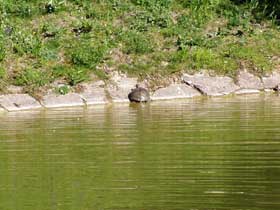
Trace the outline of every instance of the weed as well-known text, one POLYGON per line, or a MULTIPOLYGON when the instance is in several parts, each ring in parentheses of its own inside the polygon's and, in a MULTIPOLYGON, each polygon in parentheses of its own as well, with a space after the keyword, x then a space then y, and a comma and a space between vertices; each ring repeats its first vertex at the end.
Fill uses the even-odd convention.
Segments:
POLYGON ((70 85, 72 85, 72 86, 84 81, 88 79, 88 75, 89 71, 87 69, 81 68, 73 68, 69 70, 68 75, 68 80, 70 85))
POLYGON ((38 69, 28 68, 23 71, 16 75, 15 74, 14 80, 14 84, 16 85, 23 86, 40 87, 45 85, 49 83, 51 80, 50 75, 49 77, 48 73, 41 71, 38 69))
POLYGON ((88 79, 89 70, 88 70, 84 68, 76 68, 65 66, 57 66, 53 68, 52 73, 53 77, 56 78, 61 78, 65 79, 68 83, 68 84, 72 86, 84 81, 88 79))
POLYGON ((41 46, 41 41, 38 35, 35 31, 30 31, 18 30, 14 32, 11 38, 13 42, 13 51, 21 55, 26 53, 28 54, 32 54, 35 56, 39 55, 40 50, 41 46))
POLYGON ((91 22, 87 21, 84 21, 80 23, 80 25, 74 28, 73 31, 74 33, 75 31, 76 35, 79 35, 83 33, 88 33, 92 31, 92 26, 91 22))
POLYGON ((44 38, 48 38, 55 37, 60 31, 60 29, 58 27, 53 25, 54 24, 44 23, 42 27, 41 26, 41 31, 40 31, 44 38))
POLYGON ((144 7, 148 9, 153 9, 158 8, 163 9, 161 8, 166 8, 170 7, 170 6, 172 2, 171 0, 132 0, 133 3, 140 6, 144 7))
POLYGON ((140 54, 149 53, 153 51, 153 43, 150 37, 144 35, 138 32, 132 31, 125 33, 122 38, 123 38, 124 46, 124 47, 123 51, 128 54, 133 54, 131 53, 140 54))
POLYGON ((107 49, 106 46, 99 44, 93 45, 93 43, 85 42, 81 43, 75 43, 78 45, 74 45, 69 51, 71 61, 73 65, 85 67, 94 69, 99 62, 101 62, 107 49))
POLYGON ((11 15, 21 17, 23 18, 30 17, 35 13, 34 5, 31 2, 31 4, 25 1, 2 1, 1 4, 2 4, 2 8, 3 12, 9 15, 11 15))
POLYGON ((244 60, 249 68, 253 69, 254 68, 259 72, 257 73, 262 73, 266 71, 270 71, 271 70, 273 66, 271 62, 269 60, 269 54, 263 54, 259 49, 254 46, 239 45, 237 48, 237 46, 233 46, 230 48, 231 56, 232 57, 236 59, 244 60))
POLYGON ((43 44, 42 44, 40 48, 39 55, 40 60, 48 62, 53 61, 51 62, 55 62, 59 61, 60 57, 59 56, 59 52, 61 43, 56 39, 48 39, 50 40, 45 40, 43 44))
POLYGON ((5 48, 3 45, 3 44, 0 43, 0 62, 3 61, 6 55, 5 48))
POLYGON ((7 85, 7 73, 5 69, 0 66, 0 92, 6 91, 5 90, 5 89, 7 85))
POLYGON ((58 94, 65 95, 70 92, 70 87, 68 85, 65 85, 55 88, 55 92, 58 94))
POLYGON ((6 70, 2 67, 0 65, 0 80, 2 80, 6 79, 7 75, 7 74, 6 70))

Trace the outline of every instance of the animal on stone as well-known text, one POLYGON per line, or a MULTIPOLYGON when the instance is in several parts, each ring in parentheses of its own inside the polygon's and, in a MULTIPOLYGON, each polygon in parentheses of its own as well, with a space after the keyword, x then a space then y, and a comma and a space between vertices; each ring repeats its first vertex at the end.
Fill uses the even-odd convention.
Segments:
POLYGON ((146 102, 150 101, 150 95, 147 89, 141 87, 140 88, 138 84, 137 83, 136 88, 132 89, 128 96, 128 97, 131 102, 135 102, 139 103, 142 102, 146 102))

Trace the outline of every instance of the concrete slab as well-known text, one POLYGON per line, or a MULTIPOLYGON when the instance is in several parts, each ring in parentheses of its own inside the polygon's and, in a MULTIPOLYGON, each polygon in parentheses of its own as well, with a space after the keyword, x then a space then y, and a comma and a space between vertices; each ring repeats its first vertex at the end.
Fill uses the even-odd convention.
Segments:
POLYGON ((202 73, 197 73, 199 74, 192 75, 184 74, 182 80, 187 84, 193 87, 199 91, 203 94, 209 96, 220 96, 229 94, 234 92, 239 89, 240 89, 234 82, 232 78, 224 76, 209 76, 208 74, 202 73))
POLYGON ((161 88, 155 91, 153 95, 152 93, 151 99, 154 100, 160 100, 173 99, 186 98, 190 98, 201 95, 201 93, 195 89, 185 84, 171 84, 170 86, 163 88, 161 88))
POLYGON ((73 93, 68 93, 70 94, 62 95, 50 94, 42 97, 41 103, 44 107, 49 108, 69 107, 80 106, 84 106, 85 104, 83 100, 79 94, 73 93))
POLYGON ((241 89, 246 89, 263 90, 264 88, 264 86, 260 78, 246 71, 240 71, 237 77, 237 85, 240 86, 241 89))
POLYGON ((104 104, 108 102, 104 86, 105 85, 104 82, 96 82, 92 83, 86 83, 82 84, 83 90, 80 94, 79 92, 79 94, 86 104, 87 105, 104 104))
POLYGON ((16 111, 33 109, 37 109, 42 108, 41 104, 36 100, 32 97, 27 94, 9 94, 5 95, 1 95, 0 98, 0 106, 6 110, 9 111, 16 111))
POLYGON ((129 102, 128 95, 131 91, 136 86, 137 82, 137 78, 130 78, 123 76, 121 77, 115 77, 112 84, 107 87, 107 90, 112 101, 113 102, 129 102))
POLYGON ((272 89, 276 87, 276 86, 280 84, 280 72, 276 71, 274 73, 273 71, 270 75, 262 77, 262 79, 264 86, 265 89, 272 89))
POLYGON ((81 98, 83 99, 86 104, 87 105, 104 104, 108 102, 108 99, 107 101, 105 90, 101 88, 97 88, 99 89, 92 90, 91 92, 85 92, 80 94, 81 98))

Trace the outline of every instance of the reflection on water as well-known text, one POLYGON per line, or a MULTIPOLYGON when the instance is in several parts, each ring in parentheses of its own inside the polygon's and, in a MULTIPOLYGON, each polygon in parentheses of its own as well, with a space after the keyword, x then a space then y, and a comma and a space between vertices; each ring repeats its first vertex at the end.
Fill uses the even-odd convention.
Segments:
POLYGON ((274 210, 280 209, 280 132, 279 128, 280 112, 280 97, 276 95, 250 96, 156 102, 140 105, 119 104, 71 109, 28 112, 0 113, 0 210, 101 210, 105 209, 158 210, 172 209, 195 210, 274 210))

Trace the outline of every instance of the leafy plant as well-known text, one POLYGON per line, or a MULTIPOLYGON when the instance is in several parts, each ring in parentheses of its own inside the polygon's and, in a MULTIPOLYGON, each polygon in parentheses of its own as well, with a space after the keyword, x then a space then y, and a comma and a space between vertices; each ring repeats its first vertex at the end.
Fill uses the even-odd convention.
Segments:
POLYGON ((88 76, 89 70, 84 68, 76 68, 64 66, 57 66, 53 68, 52 73, 53 77, 56 78, 61 78, 65 79, 68 83, 68 84, 72 86, 84 81, 88 79, 88 76))
POLYGON ((2 67, 0 65, 0 80, 2 80, 6 78, 7 74, 6 70, 2 67))
POLYGON ((3 45, 3 44, 0 43, 0 62, 3 61, 6 55, 5 48, 3 45))
POLYGON ((132 31, 128 32, 123 35, 124 48, 123 51, 128 54, 133 54, 131 53, 140 54, 149 53, 153 51, 153 44, 152 40, 148 36, 144 36, 144 35, 138 32, 132 31))
POLYGON ((140 6, 144 7, 148 9, 154 10, 155 9, 161 9, 170 7, 170 6, 172 2, 172 0, 132 0, 133 3, 140 6))
POLYGON ((28 68, 14 76, 14 82, 16 85, 25 86, 29 86, 38 87, 43 86, 48 83, 49 83, 51 79, 49 75, 44 72, 39 70, 39 69, 28 68))
POLYGON ((13 34, 12 38, 13 44, 13 49, 15 53, 21 54, 21 55, 26 53, 28 54, 32 54, 36 56, 39 55, 40 50, 41 46, 41 41, 36 32, 20 30, 18 30, 14 33, 13 34))
POLYGON ((91 32, 93 27, 92 26, 91 22, 87 21, 82 21, 78 26, 73 29, 73 33, 74 32, 77 34, 75 35, 79 35, 83 33, 87 33, 91 32))
POLYGON ((70 87, 67 85, 62 85, 62 86, 55 88, 55 92, 58 94, 65 95, 70 92, 70 87))
POLYGON ((101 62, 107 49, 106 50, 106 46, 103 46, 99 44, 93 45, 93 43, 85 42, 81 42, 83 43, 76 43, 79 45, 74 45, 69 51, 70 57, 73 64, 73 65, 85 67, 94 69, 98 63, 99 64, 101 62))

